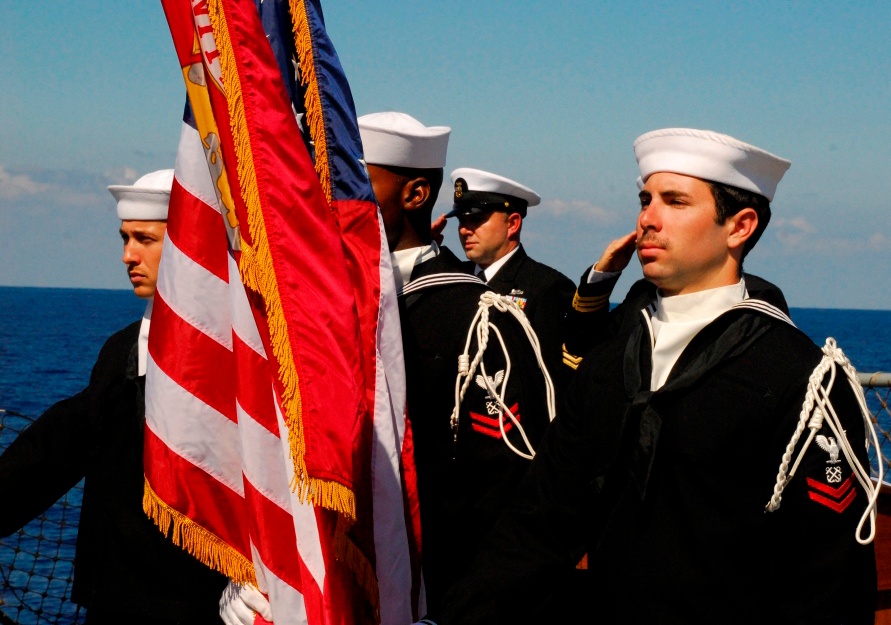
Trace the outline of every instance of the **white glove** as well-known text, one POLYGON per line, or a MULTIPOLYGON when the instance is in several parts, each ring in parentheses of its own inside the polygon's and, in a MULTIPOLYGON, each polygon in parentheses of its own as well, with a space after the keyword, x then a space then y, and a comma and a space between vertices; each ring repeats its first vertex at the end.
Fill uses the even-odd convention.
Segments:
POLYGON ((264 595, 254 586, 250 584, 236 584, 230 580, 220 599, 220 616, 225 625, 253 625, 255 617, 258 613, 267 621, 272 622, 272 613, 270 604, 264 595))

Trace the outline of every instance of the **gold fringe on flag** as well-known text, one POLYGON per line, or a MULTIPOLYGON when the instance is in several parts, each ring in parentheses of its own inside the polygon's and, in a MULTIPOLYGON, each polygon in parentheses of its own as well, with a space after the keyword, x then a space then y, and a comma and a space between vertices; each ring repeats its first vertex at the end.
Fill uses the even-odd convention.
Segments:
POLYGON ((146 478, 144 488, 143 509, 146 514, 173 543, 182 548, 205 565, 223 574, 237 583, 249 583, 256 585, 257 581, 253 564, 219 537, 181 513, 167 505, 154 491, 146 478))
POLYGON ((253 245, 248 247, 242 238, 242 253, 239 264, 242 280, 247 287, 261 294, 265 303, 273 356, 278 364, 278 376, 283 388, 282 405, 294 467, 294 476, 291 487, 301 501, 332 510, 355 519, 355 496, 351 489, 337 482, 315 478, 308 475, 305 463, 305 441, 302 419, 302 402, 298 384, 298 375, 281 301, 263 216, 259 189, 244 106, 242 86, 221 0, 212 0, 208 3, 209 15, 220 62, 237 162, 237 172, 242 196, 248 215, 248 226, 253 245))
POLYGON ((304 99, 307 123, 315 150, 315 168, 327 199, 330 205, 332 196, 327 146, 327 137, 325 133, 324 114, 320 97, 313 50, 313 41, 303 0, 290 0, 290 9, 301 83, 306 89, 304 99))
MULTIPOLYGON (((316 70, 312 34, 310 29, 304 0, 289 0, 290 10, 301 83, 305 87, 304 104, 306 111, 305 119, 315 148, 315 168, 328 202, 332 202, 332 193, 324 115, 316 70)), ((338 521, 334 543, 335 555, 353 574, 357 585, 362 589, 372 610, 375 624, 380 624, 380 595, 376 573, 369 559, 347 534, 352 523, 342 518, 338 521)))

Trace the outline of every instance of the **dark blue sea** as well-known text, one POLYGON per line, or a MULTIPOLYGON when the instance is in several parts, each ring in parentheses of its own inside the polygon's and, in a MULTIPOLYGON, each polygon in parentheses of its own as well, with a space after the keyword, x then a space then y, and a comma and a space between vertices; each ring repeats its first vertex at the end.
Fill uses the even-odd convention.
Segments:
MULTIPOLYGON (((101 345, 115 331, 140 318, 146 303, 136 298, 127 290, 59 289, 40 288, 0 287, 0 408, 36 416, 53 403, 75 393, 85 386, 101 345)), ((832 309, 791 309, 794 322, 820 346, 827 336, 834 336, 859 371, 891 371, 891 311, 875 311, 832 309)))
MULTIPOLYGON (((0 408, 35 418, 52 404, 79 391, 87 384, 91 368, 104 341, 114 332, 141 317, 145 304, 129 291, 0 287, 0 408)), ((73 622, 77 617, 62 601, 70 583, 70 565, 64 562, 72 556, 76 520, 70 508, 62 507, 41 523, 31 523, 24 534, 0 542, 0 610, 22 623, 35 622, 73 622), (35 558, 28 553, 43 552, 54 542, 61 544, 51 556, 35 558), (31 607, 17 613, 22 603, 31 607)), ((891 372, 891 311, 874 311, 827 309, 792 309, 794 322, 820 346, 832 335, 859 370, 865 372, 891 372)), ((4 449, 27 420, 6 417, 7 428, 0 427, 0 450, 4 449)))
MULTIPOLYGON (((134 297, 131 291, 0 287, 0 406, 7 414, 0 413, 0 451, 6 448, 28 421, 8 412, 36 417, 52 404, 79 391, 86 385, 100 347, 113 332, 140 318, 146 303, 134 297)), ((43 623, 83 623, 83 614, 67 600, 71 592, 72 564, 81 493, 80 486, 75 488, 43 517, 30 523, 21 532, 0 541, 0 622, 4 616, 21 625, 43 623)))

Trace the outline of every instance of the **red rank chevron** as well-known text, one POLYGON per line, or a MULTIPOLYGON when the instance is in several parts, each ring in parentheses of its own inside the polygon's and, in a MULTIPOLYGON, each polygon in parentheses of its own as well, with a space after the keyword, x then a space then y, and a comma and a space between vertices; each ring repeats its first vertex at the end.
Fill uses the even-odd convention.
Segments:
MULTIPOLYGON (((489 417, 474 412, 470 412, 473 430, 479 433, 498 439, 502 438, 500 426, 500 417, 489 417)), ((514 428, 514 423, 505 414, 504 425, 504 430, 505 434, 514 428)), ((510 410, 518 422, 521 420, 517 403, 510 410)))
POLYGON ((856 496, 856 490, 853 486, 853 474, 846 481, 836 488, 830 486, 812 478, 807 478, 809 489, 808 493, 811 500, 827 507, 838 513, 842 513, 852 503, 856 496))

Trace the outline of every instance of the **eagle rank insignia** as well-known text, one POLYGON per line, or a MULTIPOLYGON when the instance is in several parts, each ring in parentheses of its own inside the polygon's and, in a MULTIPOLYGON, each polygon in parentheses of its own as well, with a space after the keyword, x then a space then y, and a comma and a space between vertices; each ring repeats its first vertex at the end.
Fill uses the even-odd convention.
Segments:
POLYGON ((808 495, 811 500, 839 513, 847 509, 856 497, 856 491, 853 474, 849 475, 847 480, 843 481, 843 472, 842 465, 839 455, 840 449, 835 438, 831 436, 817 435, 814 439, 820 448, 829 455, 825 468, 826 482, 807 477, 808 495))
MULTIPOLYGON (((502 410, 497 400, 488 393, 489 387, 497 391, 504 379, 505 371, 501 370, 492 376, 477 375, 475 379, 476 384, 488 392, 485 399, 487 416, 470 410, 471 423, 473 431, 497 439, 502 438, 502 410)), ((504 418, 503 427, 505 435, 514 428, 514 424, 509 418, 504 418)), ((521 420, 519 412, 519 405, 515 403, 510 409, 518 422, 521 420)))

